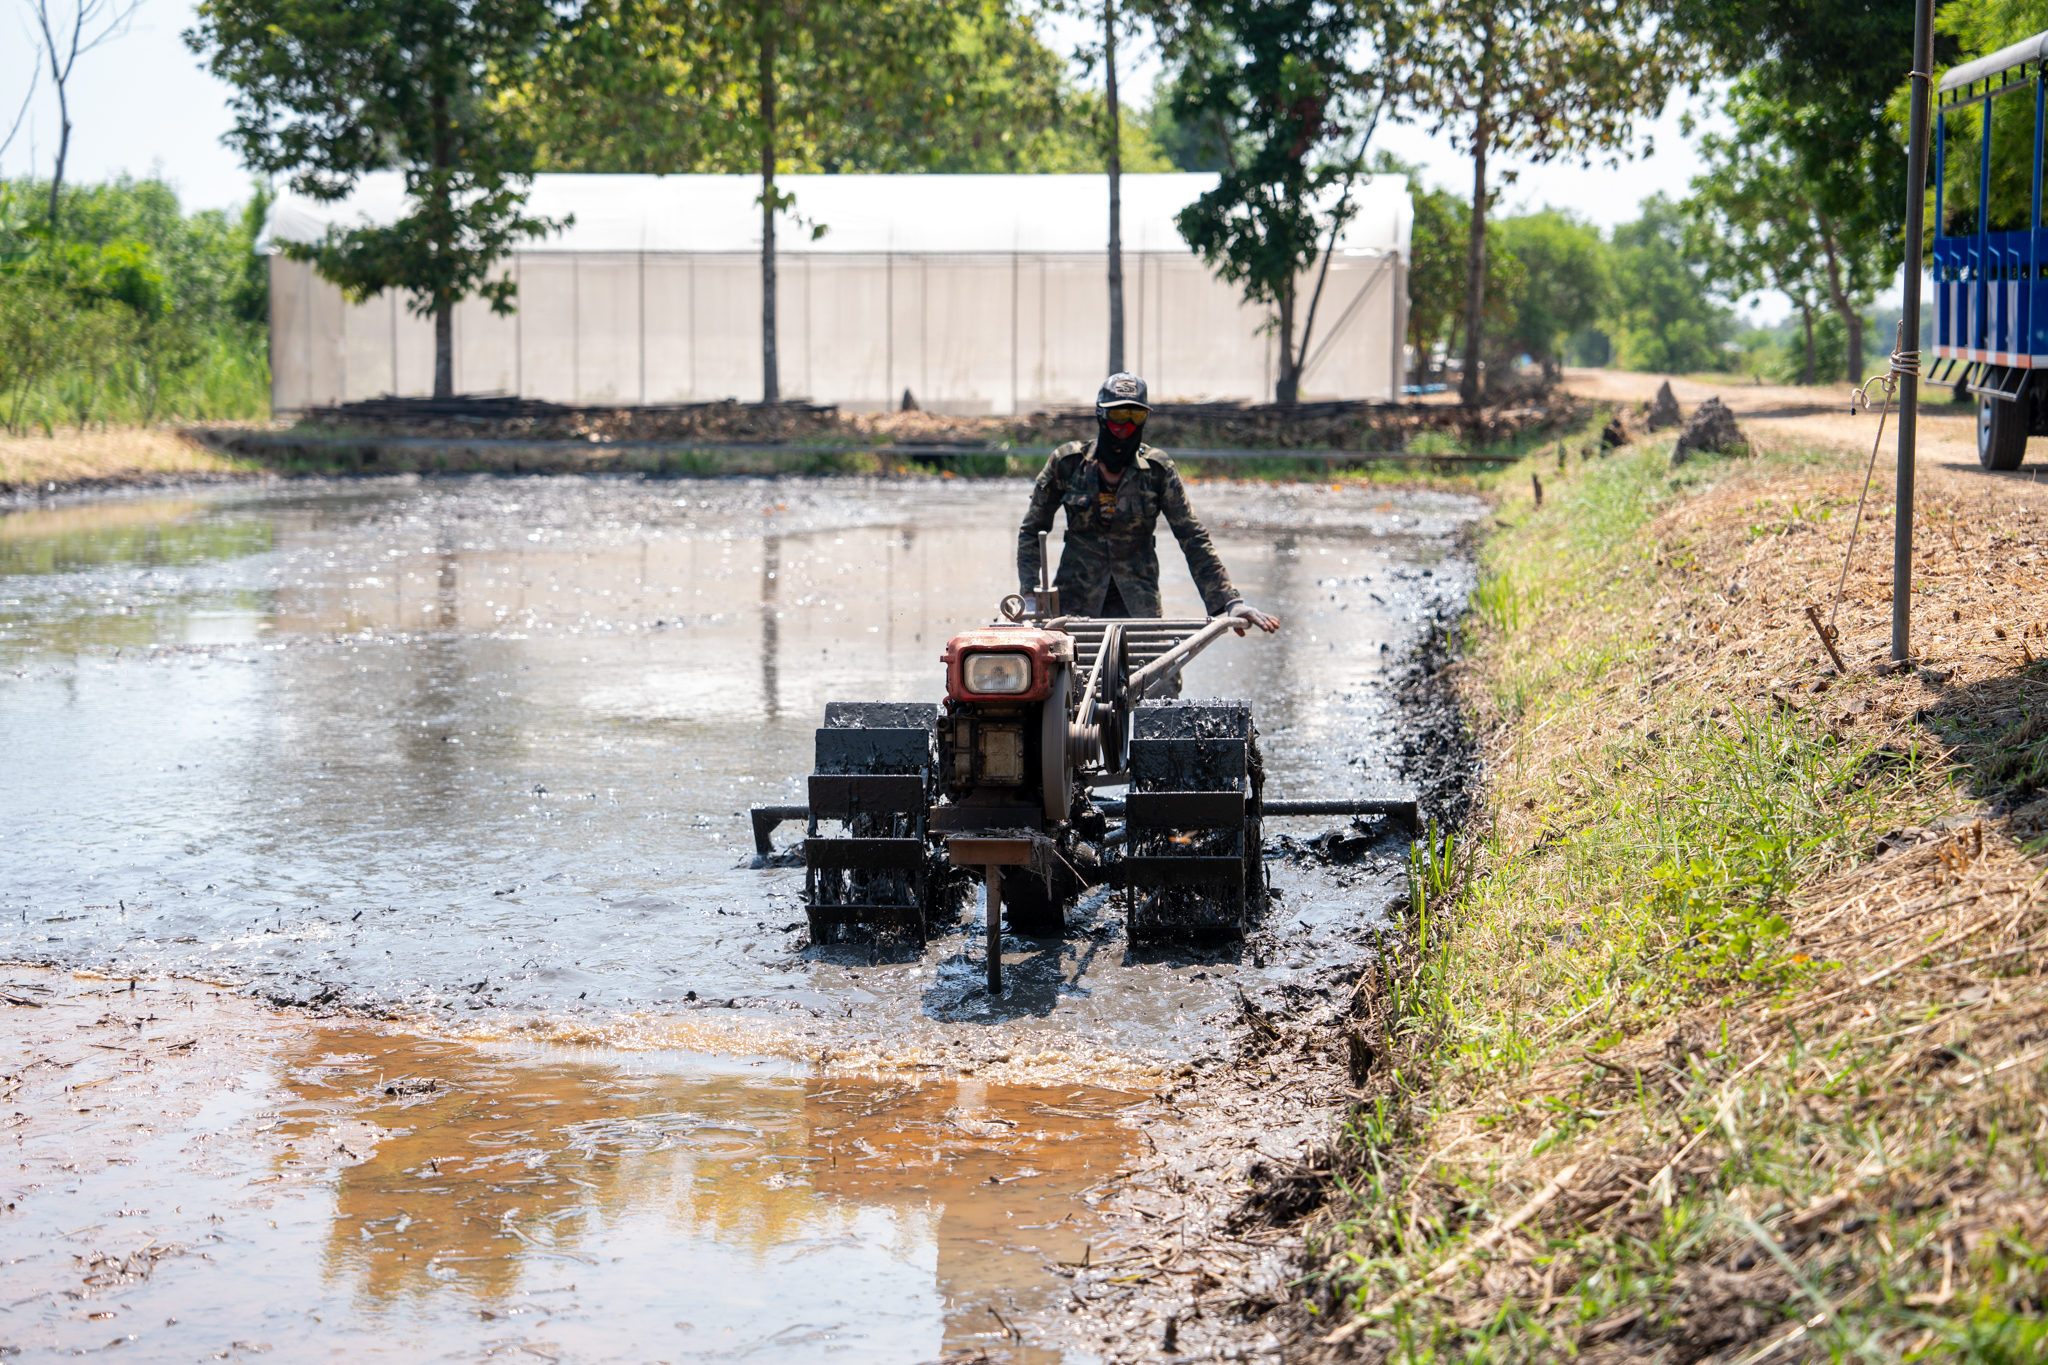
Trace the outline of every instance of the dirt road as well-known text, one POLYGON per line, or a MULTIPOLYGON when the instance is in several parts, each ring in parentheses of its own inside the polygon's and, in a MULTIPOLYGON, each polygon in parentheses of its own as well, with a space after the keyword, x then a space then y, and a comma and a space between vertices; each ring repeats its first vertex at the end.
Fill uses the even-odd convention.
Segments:
MULTIPOLYGON (((1877 413, 1850 409, 1851 385, 1837 384, 1808 387, 1755 385, 1730 375, 1726 383, 1705 383, 1679 378, 1668 378, 1682 409, 1688 413, 1707 398, 1718 396, 1737 416, 1741 424, 1766 440, 1791 440, 1821 447, 1856 451, 1867 457, 1877 430, 1877 413)), ((1978 473, 1974 407, 1952 403, 1946 386, 1926 394, 1917 425, 1921 467, 1978 473)), ((1667 376, 1598 369, 1568 369, 1565 388, 1577 395, 1598 400, 1649 402, 1667 376)), ((2030 478, 2048 458, 2048 437, 2028 442, 2032 468, 2023 472, 2030 478)), ((1883 460, 1890 460, 1893 448, 1890 432, 1898 417, 1895 409, 1888 425, 1883 460)))

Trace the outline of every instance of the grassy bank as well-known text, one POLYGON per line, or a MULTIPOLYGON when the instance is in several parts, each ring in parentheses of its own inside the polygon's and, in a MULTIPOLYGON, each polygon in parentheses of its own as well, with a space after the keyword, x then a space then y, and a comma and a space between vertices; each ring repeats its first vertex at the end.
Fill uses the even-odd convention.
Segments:
POLYGON ((1334 1194, 1313 1224, 1300 1356, 1326 1359, 1743 1361, 2048 1358, 2041 1297, 2048 1286, 2048 998, 2039 842, 2048 822, 2048 678, 2032 547, 2046 500, 2007 480, 1931 485, 1915 544, 1919 667, 1885 674, 1891 523, 1882 512, 1864 523, 1838 625, 1849 676, 1836 678, 1802 609, 1829 603, 1853 522, 1862 462, 1794 449, 1672 466, 1667 438, 1584 462, 1509 473, 1457 676, 1489 773, 1478 817, 1416 866, 1412 942, 1360 999, 1356 1050, 1370 1061, 1363 1094, 1328 1159, 1334 1194))
POLYGON ((169 429, 158 427, 113 427, 106 429, 60 430, 53 436, 0 437, 0 492, 45 490, 178 480, 253 476, 265 470, 258 462, 206 448, 169 429))

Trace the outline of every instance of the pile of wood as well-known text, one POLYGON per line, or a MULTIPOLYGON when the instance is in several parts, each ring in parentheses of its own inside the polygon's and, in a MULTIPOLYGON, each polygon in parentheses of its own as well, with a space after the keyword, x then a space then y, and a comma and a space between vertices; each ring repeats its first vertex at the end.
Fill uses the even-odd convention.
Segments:
MULTIPOLYGON (((324 435, 554 441, 791 442, 839 435, 852 444, 921 444, 1043 446, 1093 438, 1096 420, 1090 407, 1062 407, 1015 417, 956 416, 913 410, 871 414, 843 414, 834 406, 792 401, 767 405, 734 401, 623 406, 567 405, 498 393, 442 399, 384 397, 306 411, 299 426, 324 435)), ((1491 443, 1577 421, 1577 401, 1555 393, 1539 404, 1471 409, 1444 403, 1315 402, 1292 405, 1233 403, 1166 403, 1154 408, 1147 438, 1163 448, 1231 448, 1399 450, 1420 434, 1441 433, 1461 443, 1491 443)))
POLYGON ((840 431, 845 425, 836 407, 799 402, 763 404, 732 401, 678 404, 574 406, 499 394, 481 394, 440 399, 384 397, 306 411, 301 424, 339 434, 395 437, 492 438, 607 441, 642 440, 757 442, 788 440, 840 431))

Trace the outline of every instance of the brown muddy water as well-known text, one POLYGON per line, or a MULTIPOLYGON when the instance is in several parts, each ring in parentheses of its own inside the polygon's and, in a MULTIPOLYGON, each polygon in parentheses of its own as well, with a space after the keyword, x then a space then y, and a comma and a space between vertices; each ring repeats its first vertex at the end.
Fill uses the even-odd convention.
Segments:
MULTIPOLYGON (((3 1008, 20 1169, 0 1229, 0 1344, 70 1353, 126 1337, 136 1359, 195 1359, 268 1345, 283 1357, 922 1360, 968 1350, 1016 1360, 1090 1358, 1043 1325, 1059 1315, 1057 1265, 1089 1244, 1088 1190, 1143 1145, 1144 1095, 1175 1067, 1214 1052, 1237 994, 1324 992, 1357 970, 1402 879, 1398 835, 1358 840, 1334 863, 1304 846, 1327 822, 1270 821, 1267 865, 1280 895, 1244 946, 1130 950, 1111 897, 1085 900, 1062 939, 1005 938, 1006 994, 983 991, 975 909, 923 952, 806 944, 793 859, 754 860, 745 808, 799 800, 826 701, 935 699, 945 638, 988 617, 1011 581, 1021 482, 475 478, 298 484, 48 505, 0 518, 0 960, 40 964, 3 1008), (406 1019, 407 1025, 277 1015, 244 996, 406 1019), (71 969, 142 980, 136 997, 72 997, 71 969), (141 1046, 74 1110, 63 1086, 141 1046), (184 1052, 174 1012, 209 1020, 184 1052)), ((1405 744, 1389 685, 1426 629, 1461 606, 1471 581, 1455 537, 1481 504, 1441 494, 1209 484, 1192 490, 1241 589, 1288 624, 1275 638, 1226 639, 1189 670, 1187 694, 1254 697, 1271 797, 1336 797, 1396 778, 1405 744)), ((1200 610, 1169 539, 1167 612, 1200 610)))
POLYGON ((1097 1086, 1015 1087, 970 1080, 818 1078, 784 1061, 503 1044, 426 1036, 383 1023, 309 1020, 190 982, 115 983, 17 968, 0 979, 10 1164, 0 1228, 0 1354, 90 1354, 113 1347, 139 1359, 847 1360, 908 1362, 985 1349, 1022 1363, 1076 1358, 1036 1338, 1065 1288, 1056 1263, 1087 1258, 1103 1230, 1091 1214, 1092 1191, 1130 1159, 1140 1132, 1122 1120, 1139 1097, 1097 1086))

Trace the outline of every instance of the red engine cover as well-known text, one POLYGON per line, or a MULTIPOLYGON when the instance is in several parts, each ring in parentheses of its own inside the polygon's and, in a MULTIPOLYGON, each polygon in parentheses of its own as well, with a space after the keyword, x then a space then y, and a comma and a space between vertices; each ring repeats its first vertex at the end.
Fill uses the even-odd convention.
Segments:
POLYGON ((1072 636, 1027 626, 991 626, 961 633, 952 638, 941 658, 947 666, 947 693, 953 701, 1026 702, 1043 700, 1049 693, 1056 666, 1072 661, 1072 636), (967 656, 978 653, 1023 653, 1031 657, 1033 668, 1032 687, 1024 693, 979 694, 966 691, 962 669, 967 656))

